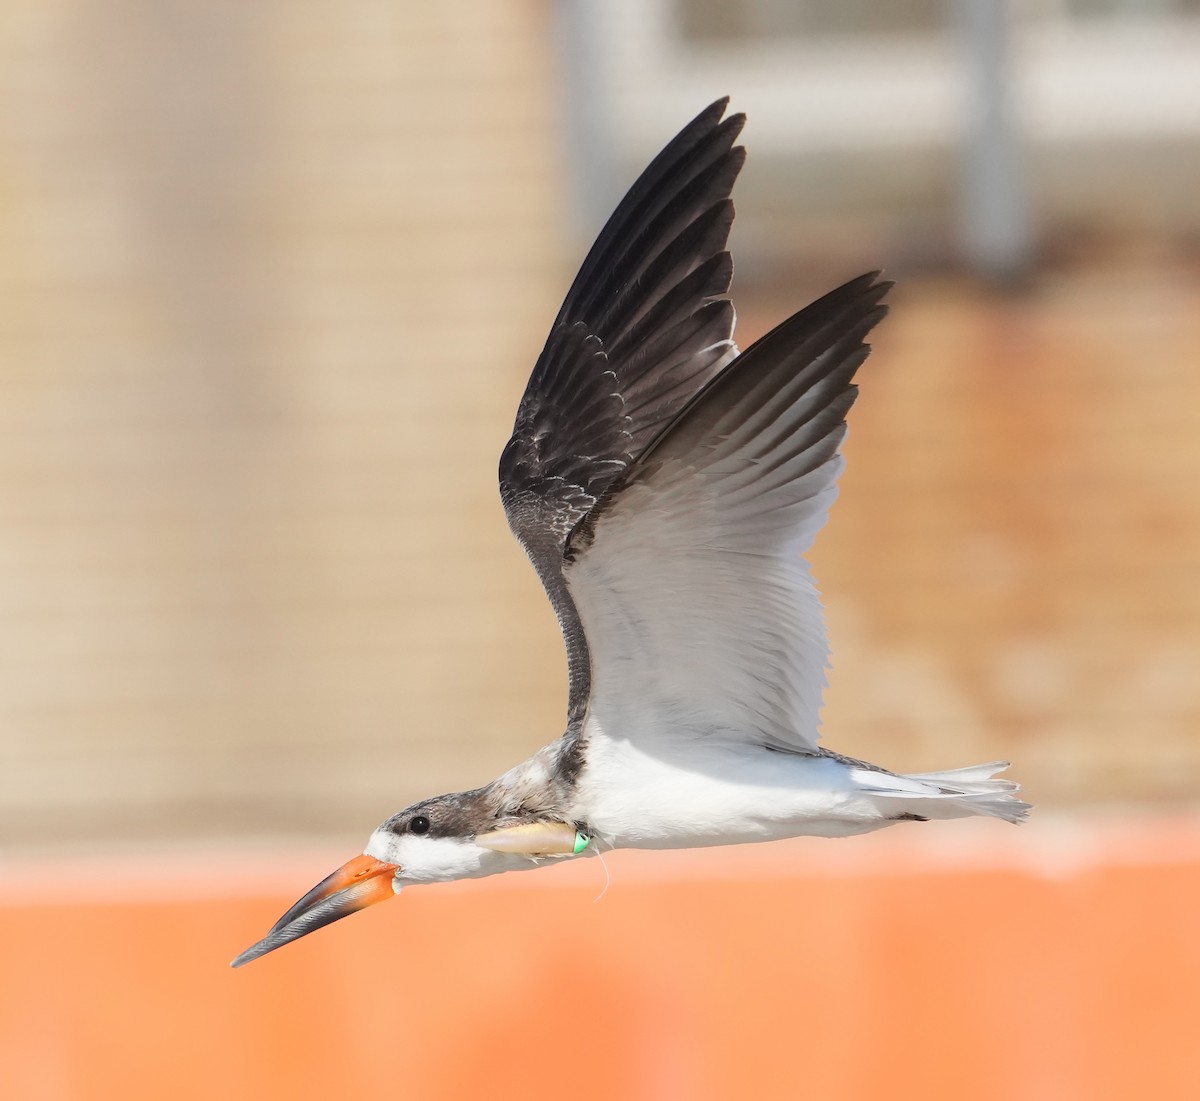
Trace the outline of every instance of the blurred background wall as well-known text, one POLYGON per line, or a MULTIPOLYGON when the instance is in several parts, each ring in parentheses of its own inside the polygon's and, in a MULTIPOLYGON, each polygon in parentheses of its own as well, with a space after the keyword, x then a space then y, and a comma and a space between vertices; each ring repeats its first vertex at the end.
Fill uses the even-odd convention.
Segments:
POLYGON ((559 660, 550 617, 496 507, 495 463, 567 270, 556 67, 546 5, 437 6, 417 16, 405 5, 164 4, 119 0, 114 5, 7 4, 1 22, 0 305, 0 506, 3 510, 0 729, 6 765, 0 832, 20 844, 94 840, 357 834, 391 804, 435 787, 483 780, 559 730, 559 660))
MULTIPOLYGON (((14 913, 29 899, 24 869, 111 854, 274 854, 356 847, 376 823, 415 797, 482 783, 561 731, 566 667, 552 614, 499 509, 494 468, 527 374, 589 239, 647 158, 705 104, 725 93, 750 117, 733 243, 742 345, 839 280, 882 265, 898 283, 854 412, 844 492, 812 557, 827 600, 835 663, 825 716, 828 744, 906 771, 1008 757, 1040 814, 1011 844, 1037 863, 1043 822, 1074 815, 1194 821, 1200 766, 1200 191, 1200 5, 1194 0, 792 2, 680 0, 442 4, 9 0, 0 11, 0 838, 14 913)), ((269 882, 261 917, 310 884, 295 873, 269 882)), ((37 1096, 86 1096, 70 1074, 62 1089, 37 1096)))
POLYGON ((999 72, 1000 135, 1011 145, 1001 216, 1017 291, 993 292, 972 236, 971 150, 979 151, 978 51, 967 3, 819 4, 665 2, 451 6, 259 4, 12 3, 0 15, 0 471, 1 837, 15 845, 118 840, 355 836, 411 797, 483 781, 560 731, 564 666, 552 617, 497 508, 494 469, 527 371, 585 244, 641 165, 697 108, 728 91, 751 118, 734 242, 743 343, 841 278, 881 265, 901 281, 857 410, 844 495, 814 557, 828 597, 836 663, 826 725, 838 747, 909 769, 1011 755, 1038 803, 1189 798, 1200 770, 1200 544, 1195 370, 1197 245, 1200 240, 1200 37, 1193 3, 1041 2, 1011 8, 999 72))

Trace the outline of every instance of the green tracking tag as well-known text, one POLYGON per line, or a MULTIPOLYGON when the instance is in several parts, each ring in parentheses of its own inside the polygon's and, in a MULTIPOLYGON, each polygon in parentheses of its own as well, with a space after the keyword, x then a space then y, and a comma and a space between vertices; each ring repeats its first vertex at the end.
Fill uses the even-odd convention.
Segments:
POLYGON ((591 838, 577 831, 575 835, 573 854, 578 854, 584 851, 590 843, 591 838))

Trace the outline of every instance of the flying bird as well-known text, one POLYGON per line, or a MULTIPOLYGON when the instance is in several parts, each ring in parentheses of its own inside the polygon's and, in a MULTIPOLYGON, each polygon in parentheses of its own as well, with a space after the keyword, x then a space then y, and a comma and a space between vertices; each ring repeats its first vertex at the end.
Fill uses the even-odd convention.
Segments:
POLYGON ((364 850, 290 907, 264 938, 235 959, 235 968, 414 884, 487 876, 620 848, 680 848, 766 841, 799 835, 847 836, 902 822, 984 815, 1019 823, 1029 811, 998 762, 934 773, 902 774, 822 748, 817 735, 829 649, 818 593, 804 557, 835 498, 855 374, 869 353, 865 338, 887 309, 880 303, 890 285, 873 272, 850 281, 794 314, 744 351, 735 346, 728 235, 734 214, 730 193, 745 156, 735 142, 746 120, 721 100, 703 111, 672 140, 631 187, 582 263, 532 372, 499 466, 500 493, 510 527, 536 569, 559 620, 568 656, 569 696, 564 734, 482 788, 423 799, 388 818, 371 836, 364 850))

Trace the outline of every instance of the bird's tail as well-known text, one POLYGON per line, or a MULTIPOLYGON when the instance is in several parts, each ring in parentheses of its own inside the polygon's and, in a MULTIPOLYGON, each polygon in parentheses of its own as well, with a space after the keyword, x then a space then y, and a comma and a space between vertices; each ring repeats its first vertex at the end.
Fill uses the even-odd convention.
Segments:
POLYGON ((937 772, 904 775, 865 773, 857 779, 872 795, 886 800, 888 807, 924 819, 942 819, 984 815, 1015 823, 1024 822, 1032 806, 1015 797, 1019 783, 994 777, 1009 767, 1009 762, 1000 761, 937 772))

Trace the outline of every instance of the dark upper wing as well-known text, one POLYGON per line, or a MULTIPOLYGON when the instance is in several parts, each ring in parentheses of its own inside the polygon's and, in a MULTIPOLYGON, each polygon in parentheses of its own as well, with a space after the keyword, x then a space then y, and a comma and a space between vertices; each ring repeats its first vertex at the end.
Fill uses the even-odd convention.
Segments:
POLYGON ((567 649, 570 681, 569 719, 581 717, 590 691, 589 656, 578 614, 562 576, 567 536, 676 413, 737 353, 732 341, 734 310, 726 296, 733 271, 726 243, 734 212, 729 193, 745 158, 743 149, 732 146, 745 121, 740 113, 722 121, 727 99, 708 107, 676 136, 635 182, 599 235, 567 295, 521 400, 512 435, 500 459, 500 490, 510 527, 530 556, 557 614, 567 649))

